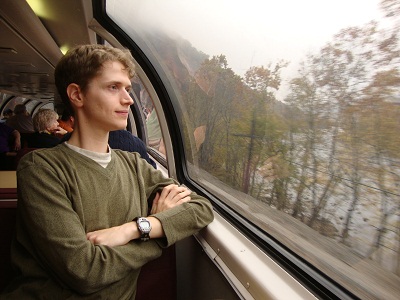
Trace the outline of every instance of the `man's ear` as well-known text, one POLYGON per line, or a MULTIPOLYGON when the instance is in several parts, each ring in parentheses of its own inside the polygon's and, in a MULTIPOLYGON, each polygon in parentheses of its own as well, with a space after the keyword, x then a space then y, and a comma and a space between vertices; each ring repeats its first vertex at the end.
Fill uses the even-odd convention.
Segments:
POLYGON ((78 84, 72 83, 68 85, 67 90, 67 94, 73 106, 78 107, 84 106, 83 105, 83 100, 82 95, 83 95, 80 88, 78 84))

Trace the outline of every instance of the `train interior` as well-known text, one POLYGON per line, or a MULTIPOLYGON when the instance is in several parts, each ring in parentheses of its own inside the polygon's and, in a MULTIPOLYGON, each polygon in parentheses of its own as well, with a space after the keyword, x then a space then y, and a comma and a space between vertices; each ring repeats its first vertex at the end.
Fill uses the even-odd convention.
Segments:
MULTIPOLYGON (((221 179, 228 169, 228 163, 222 164, 214 173, 201 167, 213 159, 199 155, 205 149, 214 149, 207 141, 212 122, 207 123, 207 135, 201 120, 219 108, 209 106, 202 115, 194 113, 204 104, 181 100, 188 95, 196 95, 216 88, 206 74, 212 73, 212 62, 226 73, 230 70, 221 55, 206 60, 209 68, 189 83, 179 79, 194 74, 206 55, 201 51, 194 53, 184 40, 179 40, 180 46, 160 46, 156 42, 171 42, 155 30, 150 34, 129 18, 123 19, 122 12, 137 12, 132 19, 144 11, 144 1, 131 1, 133 7, 128 7, 127 1, 85 0, 7 0, 0 2, 0 30, 2 38, 0 45, 0 117, 18 104, 24 104, 32 116, 45 107, 59 112, 62 106, 54 84, 54 68, 65 52, 75 45, 100 43, 131 50, 137 67, 133 83, 139 88, 132 96, 135 102, 131 107, 127 130, 143 140, 150 156, 165 175, 176 179, 209 199, 214 207, 215 219, 207 228, 165 250, 163 256, 145 266, 139 278, 137 299, 370 299, 395 299, 400 293, 399 274, 384 268, 374 261, 352 250, 348 243, 330 238, 327 225, 316 234, 308 215, 302 214, 308 225, 299 217, 295 217, 295 210, 275 209, 280 205, 267 206, 268 200, 253 203, 256 184, 268 177, 262 167, 243 166, 243 174, 248 176, 241 190, 233 190, 231 185, 221 179), (150 135, 150 130, 146 123, 154 114, 159 127, 158 138, 150 135), (185 94, 174 93, 183 85, 189 86, 185 94), (172 58, 172 52, 174 48, 178 54, 172 58), (198 120, 189 125, 191 118, 198 120)), ((0 171, 0 271, 0 290, 6 286, 12 272, 10 262, 10 245, 14 230, 18 200, 16 176, 16 167, 20 154, 11 150, 7 155, 10 161, 10 169, 0 171)), ((248 143, 246 137, 259 135, 255 119, 250 125, 237 124, 236 128, 248 129, 247 135, 233 131, 231 139, 246 140, 246 157, 257 151, 258 139, 248 143)), ((281 112, 280 118, 288 115, 282 104, 275 104, 273 111, 265 109, 276 120, 274 113, 281 112)), ((251 103, 243 97, 235 109, 237 114, 252 115, 242 110, 251 103)), ((309 198, 322 190, 309 188, 318 179, 306 179, 309 198)), ((282 155, 270 156, 265 164, 284 160, 282 155)), ((160 11, 161 1, 150 1, 152 10, 160 11)), ((383 196, 399 199, 398 190, 388 192, 383 196)), ((326 193, 334 196, 333 186, 341 183, 333 180, 326 193)), ((236 120, 221 113, 221 120, 234 124, 236 120)), ((246 43, 245 36, 235 36, 235 43, 246 43)), ((278 199, 278 182, 274 180, 274 199, 278 199)), ((236 161, 233 154, 243 151, 238 148, 231 156, 232 171, 236 161)), ((276 64, 275 72, 287 65, 283 62, 276 64)), ((392 73, 388 72, 384 75, 389 83, 392 73)), ((333 123, 324 122, 321 126, 326 129, 333 123)), ((292 166, 279 171, 289 172, 296 166, 292 166)), ((299 171, 296 176, 298 183, 303 178, 299 171)), ((229 80, 237 82, 239 77, 232 75, 229 80)), ((232 88, 223 92, 242 93, 232 88)), ((263 109, 257 108, 252 111, 253 116, 263 109)), ((330 217, 321 218, 318 227, 330 217)), ((221 101, 220 106, 225 109, 229 105, 221 101)), ((221 24, 221 30, 229 31, 229 23, 226 28, 221 24)), ((274 69, 270 65, 271 75, 273 80, 274 69)), ((306 82, 298 82, 298 86, 305 86, 306 82)), ((220 145, 222 138, 212 143, 220 145)), ((327 182, 329 175, 323 178, 322 182, 327 182)), ((215 92, 215 98, 224 96, 215 92)), ((392 89, 399 89, 397 82, 392 89)), ((297 188, 297 200, 301 193, 297 188)), ((259 68, 260 73, 268 69, 259 68)), ((269 97, 267 88, 264 96, 269 97)), ((281 179, 283 189, 287 188, 281 179)))
MULTIPOLYGON (((1 18, 1 31, 4 42, 1 46, 1 81, 0 85, 2 98, 0 106, 2 111, 23 102, 31 114, 42 108, 56 109, 59 104, 53 78, 54 67, 63 54, 59 44, 69 48, 73 45, 96 43, 103 38, 114 46, 121 47, 118 41, 104 30, 93 17, 91 1, 80 0, 68 1, 31 1, 4 1, 0 4, 1 18), (51 18, 40 17, 40 11, 51 18), (37 3, 39 12, 32 10, 37 3)), ((138 284, 137 299, 238 299, 247 294, 246 287, 242 286, 239 294, 236 286, 231 283, 231 279, 224 276, 219 265, 214 263, 209 251, 203 251, 206 245, 199 236, 183 241, 174 247, 168 248, 161 258, 151 263, 143 269, 138 284), (157 288, 152 284, 157 281, 157 288)), ((10 278, 11 268, 9 258, 9 249, 15 224, 17 201, 15 170, 0 171, 1 179, 0 221, 1 225, 1 288, 3 289, 10 278)), ((167 166, 164 157, 164 163, 160 163, 156 160, 158 168, 164 171, 166 175, 173 175, 173 163, 167 166)), ((138 134, 132 117, 132 132, 138 134)), ((16 153, 10 153, 10 160, 14 162, 16 153)), ((154 156, 163 156, 158 153, 153 153, 154 156)), ((173 157, 167 159, 173 162, 173 157)))

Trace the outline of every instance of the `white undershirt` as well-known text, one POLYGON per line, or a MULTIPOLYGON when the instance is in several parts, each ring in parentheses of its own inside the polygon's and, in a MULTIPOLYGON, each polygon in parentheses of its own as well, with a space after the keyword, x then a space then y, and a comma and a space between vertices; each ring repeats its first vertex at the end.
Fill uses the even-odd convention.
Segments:
POLYGON ((107 146, 107 153, 103 153, 95 152, 80 148, 76 146, 71 145, 67 142, 65 142, 66 146, 75 151, 93 160, 99 164, 104 168, 106 168, 108 164, 111 160, 111 153, 110 148, 111 147, 107 146))

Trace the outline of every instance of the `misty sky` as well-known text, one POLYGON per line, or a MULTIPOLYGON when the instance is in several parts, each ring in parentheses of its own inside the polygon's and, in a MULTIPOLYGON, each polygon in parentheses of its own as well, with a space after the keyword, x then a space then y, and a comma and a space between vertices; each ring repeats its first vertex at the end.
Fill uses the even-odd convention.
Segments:
POLYGON ((241 76, 251 66, 264 66, 282 59, 293 62, 289 66, 287 72, 297 69, 296 62, 304 58, 308 52, 316 52, 341 29, 351 26, 360 26, 371 20, 377 19, 382 15, 378 5, 380 0, 278 0, 247 0, 243 1, 229 0, 115 0, 115 4, 109 5, 108 9, 119 15, 126 14, 125 22, 131 25, 137 21, 148 27, 161 26, 171 32, 176 32, 182 37, 190 41, 194 47, 211 56, 222 54, 226 55, 230 67, 241 76))

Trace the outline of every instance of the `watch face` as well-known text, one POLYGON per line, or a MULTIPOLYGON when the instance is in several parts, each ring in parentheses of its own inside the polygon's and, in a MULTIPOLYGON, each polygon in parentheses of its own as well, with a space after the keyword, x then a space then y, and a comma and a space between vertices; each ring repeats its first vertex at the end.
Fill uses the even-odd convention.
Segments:
POLYGON ((142 221, 140 224, 140 226, 144 231, 145 229, 145 231, 150 229, 150 223, 146 221, 142 221))
POLYGON ((149 234, 151 230, 151 225, 150 221, 145 218, 141 217, 140 217, 136 219, 139 231, 140 231, 141 235, 140 239, 142 240, 140 241, 148 241, 150 238, 149 234))

